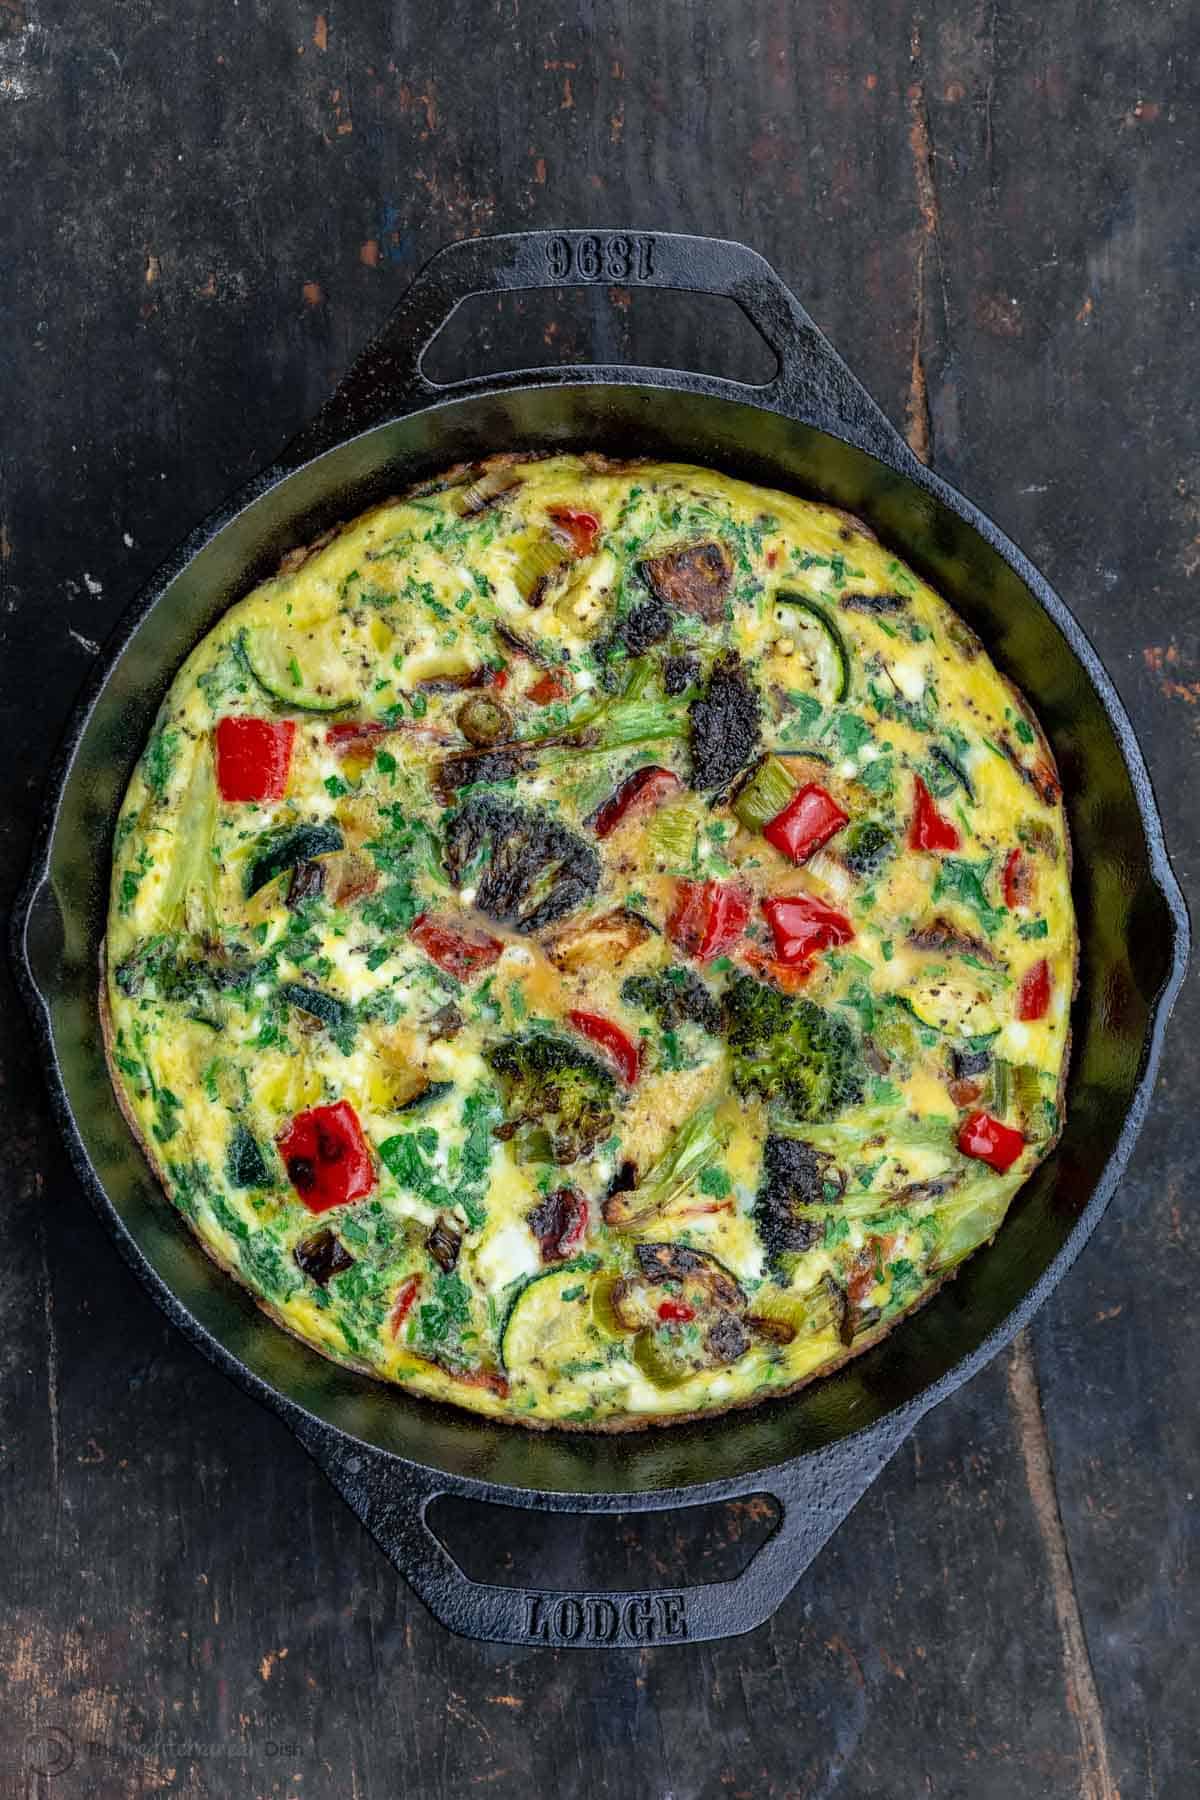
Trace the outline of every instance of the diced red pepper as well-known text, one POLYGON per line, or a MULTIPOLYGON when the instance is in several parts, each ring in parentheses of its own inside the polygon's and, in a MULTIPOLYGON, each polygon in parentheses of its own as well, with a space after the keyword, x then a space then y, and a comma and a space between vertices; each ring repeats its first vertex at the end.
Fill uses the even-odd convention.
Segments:
POLYGON ((957 1147, 963 1154, 984 1162, 997 1171, 1006 1172, 1020 1157, 1025 1147, 1025 1140, 1021 1132, 1003 1124, 985 1111, 972 1112, 962 1123, 957 1136, 957 1147))
POLYGON ((315 1214, 366 1196, 373 1188, 376 1180, 370 1153, 357 1116, 350 1103, 344 1100, 298 1113, 277 1143, 289 1178, 305 1206, 315 1214))
POLYGON ((547 670, 540 674, 527 691, 526 698, 539 705, 544 705, 565 699, 570 691, 567 682, 557 671, 547 670))
POLYGON ((1009 853, 1003 868, 1002 885, 1004 904, 1010 911, 1029 904, 1032 898, 1034 882, 1032 865, 1020 848, 1013 848, 1009 853))
POLYGON ((393 728, 379 721, 360 720, 335 724, 326 731, 326 741, 338 756, 371 750, 378 739, 388 734, 393 728))
POLYGON ((762 902, 762 910, 773 933, 776 958, 786 966, 807 965, 823 950, 850 942, 856 934, 849 918, 810 895, 802 894, 768 899, 762 902))
POLYGON ((398 1290, 390 1316, 390 1332, 393 1339, 397 1337, 411 1310, 421 1286, 421 1274, 413 1274, 406 1278, 398 1290))
POLYGON ((909 849, 930 851, 953 851, 960 847, 961 839, 959 830, 939 813, 925 783, 919 776, 914 776, 914 810, 908 838, 909 849))
POLYGON ((568 1013, 568 1020, 574 1029, 604 1050, 617 1067, 626 1085, 631 1086, 637 1082, 640 1066, 641 1055, 639 1046, 616 1024, 600 1015, 580 1010, 573 1010, 568 1013))
POLYGON ((459 980, 468 981, 495 962, 503 952, 504 944, 478 928, 448 924, 423 913, 412 924, 409 935, 436 965, 459 980))
POLYGON ((1049 966, 1045 959, 1041 959, 1028 970, 1022 979, 1018 990, 1015 1016, 1020 1021, 1034 1021, 1044 1017, 1049 1009, 1052 984, 1049 966))
POLYGON ((280 799, 286 791, 296 727, 293 720, 277 721, 258 717, 226 716, 218 722, 215 734, 215 757, 218 788, 222 799, 231 802, 257 802, 280 799))
POLYGON ((590 822, 596 836, 601 839, 608 837, 635 807, 640 811, 650 811, 680 790, 683 785, 678 775, 661 766, 645 766, 637 770, 623 781, 612 795, 593 815, 590 822))
POLYGON ((549 516, 557 527, 569 538, 575 556, 580 557, 591 554, 595 547, 595 542, 600 530, 600 519, 590 512, 563 506, 549 508, 549 516))
POLYGON ((688 1323, 695 1319, 695 1309, 686 1302, 667 1298, 660 1302, 657 1309, 659 1320, 670 1323, 688 1323))
POLYGON ((507 666, 503 665, 493 670, 490 685, 497 691, 503 691, 507 685, 509 677, 507 666))
POLYGON ((749 917, 749 896, 739 884, 711 879, 706 881, 681 880, 676 883, 677 898, 675 908, 667 922, 667 934, 673 944, 701 962, 707 962, 731 947, 742 935, 749 917))
POLYGON ((804 863, 849 822, 848 816, 819 784, 808 783, 798 789, 784 809, 764 827, 763 834, 768 842, 797 865, 804 863))
POLYGON ((738 951, 739 958, 761 979, 789 994, 799 993, 807 984, 815 965, 810 961, 790 966, 751 945, 745 945, 738 951))

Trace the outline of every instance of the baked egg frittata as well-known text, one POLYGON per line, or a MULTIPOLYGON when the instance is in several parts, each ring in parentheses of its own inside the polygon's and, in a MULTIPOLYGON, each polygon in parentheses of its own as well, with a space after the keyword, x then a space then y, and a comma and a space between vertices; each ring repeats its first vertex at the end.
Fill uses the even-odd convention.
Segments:
POLYGON ((957 615, 862 525, 842 512, 693 467, 565 456, 499 458, 454 470, 328 534, 229 610, 178 671, 132 778, 117 829, 101 1004, 119 1099, 172 1203, 207 1249, 286 1327, 328 1356, 422 1394, 527 1425, 612 1429, 719 1411, 793 1389, 876 1341, 997 1230, 1014 1195, 1059 1134, 1076 955, 1068 838, 1054 760, 1029 708, 957 615))

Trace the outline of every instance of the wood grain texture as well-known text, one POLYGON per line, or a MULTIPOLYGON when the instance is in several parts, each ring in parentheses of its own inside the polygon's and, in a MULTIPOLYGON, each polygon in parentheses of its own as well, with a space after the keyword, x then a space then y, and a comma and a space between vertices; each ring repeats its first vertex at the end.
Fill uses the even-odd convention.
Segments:
MULTIPOLYGON (((744 237, 773 259, 893 418, 1042 564, 1092 633, 1144 737, 1184 883, 1200 874, 1195 806, 1200 714, 1200 456, 1197 451, 1196 25, 1179 0, 813 3, 454 0, 435 10, 377 0, 262 0, 234 7, 0 0, 0 109, 6 154, 0 462, 0 722, 11 783, 0 823, 6 896, 24 867, 48 753, 91 658, 131 594, 190 525, 273 453, 313 409, 423 258, 451 236, 530 225, 617 223, 744 237)), ((924 1422, 767 1629, 727 1645, 579 1656, 462 1644, 436 1628, 290 1438, 172 1334, 112 1251, 56 1145, 13 995, 0 1010, 0 1067, 8 1132, 0 1290, 0 1796, 303 1795, 315 1800, 555 1791, 568 1799, 1189 1800, 1200 1788, 1197 1359, 1193 1198, 1200 1008, 1187 992, 1141 1152, 1095 1242, 1036 1324, 1022 1362, 994 1366, 924 1422)), ((495 308, 449 355, 604 355, 725 366, 743 329, 725 316, 600 297, 495 308)), ((685 1519, 667 1540, 593 1521, 543 1543, 528 1519, 496 1562, 542 1557, 548 1582, 705 1568, 755 1523, 735 1515, 716 1530, 685 1519)))

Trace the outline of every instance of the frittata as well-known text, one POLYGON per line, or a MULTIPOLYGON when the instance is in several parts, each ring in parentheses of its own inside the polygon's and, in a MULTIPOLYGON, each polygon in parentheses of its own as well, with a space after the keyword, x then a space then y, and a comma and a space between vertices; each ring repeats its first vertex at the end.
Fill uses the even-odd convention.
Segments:
POLYGON ((876 1341, 997 1230, 1015 1194, 1059 1134, 1076 958, 1068 836, 1054 760, 1032 712, 958 615, 863 525, 840 511, 691 466, 513 455, 455 469, 325 535, 229 610, 177 673, 130 784, 116 830, 101 1006, 116 1093, 171 1202, 205 1247, 283 1325, 324 1354, 420 1394, 525 1425, 615 1430, 716 1412, 793 1390, 876 1341))

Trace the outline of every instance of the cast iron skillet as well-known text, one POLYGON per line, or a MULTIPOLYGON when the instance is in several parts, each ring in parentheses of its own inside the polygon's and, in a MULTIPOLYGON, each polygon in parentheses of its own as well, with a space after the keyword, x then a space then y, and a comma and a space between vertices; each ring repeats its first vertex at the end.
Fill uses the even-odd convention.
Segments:
POLYGON ((533 232, 453 244, 430 262, 327 405, 278 461, 192 534, 133 607, 91 678, 53 775, 47 821, 13 927, 16 963, 49 1070, 53 1099, 76 1169, 124 1251, 170 1318, 223 1370, 285 1420, 437 1617, 451 1629, 486 1640, 591 1644, 723 1638, 765 1621, 921 1416, 1004 1346, 1054 1288, 1100 1220, 1144 1119, 1169 1011, 1184 974, 1189 928, 1140 751, 1122 705, 1084 634, 1047 582, 980 511, 919 464, 769 265, 737 243, 661 234, 533 232), (1082 955, 1065 1135, 1020 1195, 994 1244, 880 1346, 799 1396, 701 1424, 615 1437, 528 1433, 424 1402, 335 1366, 270 1324, 175 1220, 119 1115, 103 1061, 96 1003, 97 955, 104 928, 110 840, 120 799, 162 696, 187 650, 292 546, 450 462, 512 447, 590 449, 697 461, 755 482, 820 495, 862 516, 958 608, 1034 703, 1059 759, 1073 839, 1082 955), (679 371, 602 366, 525 371, 435 387, 420 369, 429 342, 464 297, 481 292, 591 283, 692 290, 735 299, 779 359, 776 378, 761 388, 679 371), (558 1595, 468 1581, 425 1522, 428 1504, 440 1494, 563 1512, 616 1513, 704 1504, 761 1491, 782 1509, 775 1531, 740 1578, 668 1593, 558 1595))

